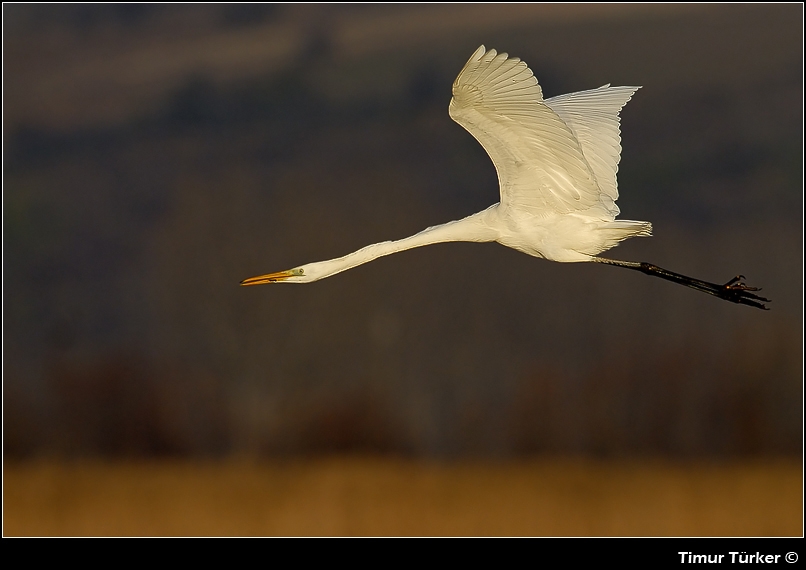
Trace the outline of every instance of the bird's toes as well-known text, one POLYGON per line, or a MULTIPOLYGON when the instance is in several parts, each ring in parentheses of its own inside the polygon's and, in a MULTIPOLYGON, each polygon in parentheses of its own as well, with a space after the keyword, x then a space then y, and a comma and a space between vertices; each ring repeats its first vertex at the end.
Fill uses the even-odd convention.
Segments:
POLYGON ((742 281, 746 278, 742 275, 737 275, 726 283, 725 282, 724 287, 730 287, 736 284, 743 285, 742 281))
POLYGON ((722 298, 736 303, 750 305, 761 309, 768 310, 764 303, 772 301, 754 293, 761 290, 761 288, 748 286, 744 281, 745 277, 740 274, 721 286, 722 294, 720 295, 722 298))
POLYGON ((747 286, 746 284, 742 283, 738 283, 738 284, 728 287, 733 290, 744 291, 760 291, 761 289, 759 288, 747 286))
POLYGON ((726 283, 722 286, 725 290, 732 291, 760 291, 762 288, 752 287, 748 285, 744 282, 745 277, 742 275, 738 275, 726 283))

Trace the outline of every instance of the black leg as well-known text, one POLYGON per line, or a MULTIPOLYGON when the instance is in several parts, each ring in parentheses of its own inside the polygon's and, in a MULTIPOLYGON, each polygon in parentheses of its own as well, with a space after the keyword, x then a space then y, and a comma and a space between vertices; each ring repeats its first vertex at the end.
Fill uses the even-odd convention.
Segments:
POLYGON ((716 284, 696 279, 667 270, 645 262, 633 262, 613 260, 594 256, 593 261, 615 266, 629 268, 650 275, 662 278, 718 297, 731 302, 752 306, 764 310, 769 310, 763 303, 772 301, 763 297, 754 294, 753 291, 760 291, 760 288, 750 287, 743 282, 744 276, 738 275, 723 285, 716 284))

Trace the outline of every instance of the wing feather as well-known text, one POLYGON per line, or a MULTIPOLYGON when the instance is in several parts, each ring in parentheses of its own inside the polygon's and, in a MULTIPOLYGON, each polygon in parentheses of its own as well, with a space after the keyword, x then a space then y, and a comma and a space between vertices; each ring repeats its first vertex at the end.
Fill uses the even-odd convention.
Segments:
POLYGON ((612 220, 618 210, 614 203, 618 196, 615 177, 620 151, 618 112, 637 88, 604 88, 544 100, 541 89, 531 70, 522 60, 480 46, 473 54, 453 84, 453 95, 449 108, 450 116, 475 137, 491 157, 498 173, 502 202, 539 216, 550 212, 565 213, 583 210, 599 211, 603 218, 612 220))
POLYGON ((606 208, 615 216, 620 212, 615 203, 618 197, 617 174, 621 151, 620 137, 619 112, 640 87, 612 87, 605 85, 597 89, 563 95, 548 99, 544 102, 561 118, 574 134, 581 147, 602 192, 602 201, 606 208))
POLYGON ((530 212, 535 215, 543 215, 552 211, 562 213, 588 209, 599 204, 600 191, 592 169, 587 163, 582 150, 572 131, 554 111, 543 102, 542 90, 532 72, 523 61, 481 46, 471 57, 455 81, 449 114, 480 142, 492 159, 498 173, 502 202, 530 212))

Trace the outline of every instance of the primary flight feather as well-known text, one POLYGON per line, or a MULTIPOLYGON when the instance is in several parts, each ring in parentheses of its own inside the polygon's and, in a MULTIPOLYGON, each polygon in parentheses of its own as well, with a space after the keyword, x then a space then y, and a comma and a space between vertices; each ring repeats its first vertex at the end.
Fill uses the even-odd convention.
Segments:
POLYGON ((744 284, 742 275, 720 285, 684 276, 647 263, 613 260, 597 256, 627 238, 651 235, 652 225, 644 221, 616 220, 618 191, 616 175, 621 154, 619 112, 640 87, 603 87, 546 99, 531 69, 523 61, 481 46, 473 53, 453 84, 449 111, 450 117, 464 128, 483 146, 496 167, 500 189, 500 202, 474 215, 427 229, 411 237, 369 245, 344 257, 303 265, 290 270, 253 277, 240 282, 243 286, 277 282, 310 283, 393 253, 430 244, 453 241, 497 242, 533 256, 560 262, 597 262, 641 271, 735 302, 765 309, 764 298, 752 293, 759 290, 744 284))

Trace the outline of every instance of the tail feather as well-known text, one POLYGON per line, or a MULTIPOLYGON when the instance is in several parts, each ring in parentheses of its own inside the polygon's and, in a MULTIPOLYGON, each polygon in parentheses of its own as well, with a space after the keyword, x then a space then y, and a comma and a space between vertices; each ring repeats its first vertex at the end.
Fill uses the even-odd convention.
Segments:
POLYGON ((652 235, 652 223, 644 221, 620 220, 615 220, 604 225, 598 230, 604 234, 603 247, 601 251, 605 251, 617 245, 624 240, 633 237, 647 237, 652 235))

